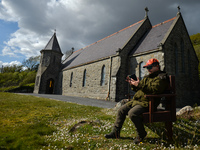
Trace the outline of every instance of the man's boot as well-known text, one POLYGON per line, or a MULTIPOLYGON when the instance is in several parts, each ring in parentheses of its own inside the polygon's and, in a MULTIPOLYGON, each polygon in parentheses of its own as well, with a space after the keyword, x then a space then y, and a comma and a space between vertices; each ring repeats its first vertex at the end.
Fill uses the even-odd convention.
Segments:
POLYGON ((105 138, 109 139, 110 138, 115 138, 113 139, 117 138, 116 139, 120 138, 120 128, 114 127, 111 133, 105 135, 105 138))
POLYGON ((146 136, 147 135, 146 130, 144 134, 139 136, 139 134, 133 141, 133 143, 137 144, 143 141, 143 140, 146 136))

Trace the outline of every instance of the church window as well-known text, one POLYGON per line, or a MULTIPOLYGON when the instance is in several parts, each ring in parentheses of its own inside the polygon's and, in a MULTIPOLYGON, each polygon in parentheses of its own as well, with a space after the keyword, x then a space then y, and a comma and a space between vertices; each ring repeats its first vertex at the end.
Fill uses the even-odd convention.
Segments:
POLYGON ((101 86, 105 85, 105 65, 103 65, 101 72, 101 86))
POLYGON ((184 42, 185 41, 181 40, 181 55, 182 69, 183 74, 185 71, 185 66, 184 53, 184 42))
POLYGON ((85 87, 86 83, 86 68, 84 71, 83 77, 83 81, 82 86, 85 87))
POLYGON ((50 56, 47 56, 45 60, 45 66, 47 67, 49 65, 50 61, 50 56))
POLYGON ((145 74, 145 69, 142 67, 145 65, 144 61, 143 61, 139 63, 139 78, 140 80, 143 79, 143 78, 145 74))
POLYGON ((175 62, 175 73, 177 76, 178 72, 178 48, 176 42, 174 46, 175 56, 175 60, 174 58, 175 62))
POLYGON ((72 87, 73 74, 73 72, 71 73, 70 82, 70 87, 72 87))

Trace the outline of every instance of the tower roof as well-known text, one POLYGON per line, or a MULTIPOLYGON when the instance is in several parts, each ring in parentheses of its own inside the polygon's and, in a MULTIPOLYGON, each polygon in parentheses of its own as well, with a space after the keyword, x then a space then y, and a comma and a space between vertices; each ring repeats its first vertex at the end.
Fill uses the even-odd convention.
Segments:
POLYGON ((55 32, 43 50, 49 50, 56 51, 60 53, 62 53, 57 39, 56 34, 55 32))

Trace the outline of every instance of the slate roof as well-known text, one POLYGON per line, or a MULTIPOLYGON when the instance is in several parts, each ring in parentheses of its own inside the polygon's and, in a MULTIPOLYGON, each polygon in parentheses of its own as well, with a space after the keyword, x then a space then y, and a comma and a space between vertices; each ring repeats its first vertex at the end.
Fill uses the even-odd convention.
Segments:
MULTIPOLYGON (((132 52, 131 55, 133 54, 137 54, 145 52, 152 50, 158 49, 158 46, 162 41, 164 37, 168 31, 173 22, 176 17, 173 18, 168 20, 162 23, 156 25, 151 28, 149 32, 146 33, 146 34, 141 40, 132 52)), ((163 42, 162 44, 164 44, 163 42)))
POLYGON ((134 34, 135 32, 142 23, 145 20, 142 20, 138 22, 113 34, 98 41, 84 48, 74 52, 74 53, 63 62, 63 68, 65 69, 77 66, 83 64, 87 63, 104 58, 111 56, 116 54, 116 51, 120 48, 122 49, 125 45, 130 39, 134 34))
POLYGON ((43 50, 52 50, 56 51, 60 53, 62 53, 57 39, 56 34, 55 32, 43 50))
MULTIPOLYGON (((97 60, 111 56, 116 54, 116 51, 120 48, 121 50, 134 34, 135 32, 142 23, 145 20, 142 20, 138 22, 113 34, 98 41, 82 49, 76 51, 69 57, 64 61, 63 62, 63 69, 66 69, 78 66, 82 64, 84 64, 97 60)), ((143 37, 138 43, 131 53, 129 54, 131 55, 146 52, 151 50, 158 49, 158 46, 161 42, 165 36, 173 22, 176 17, 173 18, 168 20, 162 23, 156 25, 151 28, 143 37)))

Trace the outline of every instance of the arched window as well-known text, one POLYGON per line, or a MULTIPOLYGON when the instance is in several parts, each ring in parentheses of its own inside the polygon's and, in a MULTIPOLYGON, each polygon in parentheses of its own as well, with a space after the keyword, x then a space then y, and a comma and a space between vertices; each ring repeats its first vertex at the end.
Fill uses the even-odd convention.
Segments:
POLYGON ((145 74, 145 69, 143 67, 145 64, 143 61, 139 63, 139 79, 142 80, 145 74))
POLYGON ((105 85, 105 65, 103 65, 101 72, 101 86, 105 85))
POLYGON ((85 87, 86 83, 86 70, 85 68, 83 75, 83 81, 82 86, 85 87))
POLYGON ((178 65, 179 67, 178 62, 178 48, 176 42, 174 46, 175 58, 175 63, 174 61, 175 65, 175 74, 178 74, 178 65))
POLYGON ((185 71, 185 65, 184 52, 184 42, 182 38, 181 43, 181 55, 182 69, 183 74, 185 71))
POLYGON ((73 74, 73 72, 71 73, 70 82, 70 87, 72 87, 73 74))

